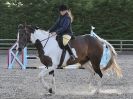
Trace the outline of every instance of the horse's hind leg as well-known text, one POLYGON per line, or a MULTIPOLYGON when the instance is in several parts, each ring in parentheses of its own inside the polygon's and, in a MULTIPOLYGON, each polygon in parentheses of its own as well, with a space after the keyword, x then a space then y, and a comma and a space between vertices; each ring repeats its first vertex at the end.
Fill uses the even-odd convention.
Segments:
POLYGON ((93 90, 91 82, 92 84, 93 80, 97 79, 96 78, 97 76, 99 79, 96 80, 98 81, 98 85, 97 85, 95 93, 99 93, 100 87, 101 89, 103 82, 102 84, 103 81, 104 75, 103 78, 100 78, 100 77, 95 75, 95 72, 90 69, 91 70, 89 70, 91 74, 90 73, 89 82, 89 88, 91 92, 92 88, 93 90))
POLYGON ((101 86, 102 88, 104 78, 105 77, 97 79, 98 83, 97 81, 97 85, 95 93, 97 93, 97 95, 100 91, 101 86))
POLYGON ((92 67, 96 73, 100 76, 100 80, 98 80, 98 85, 96 89, 97 94, 98 93, 100 88, 102 84, 102 79, 103 75, 100 69, 100 64, 99 66, 100 62, 100 59, 94 55, 94 56, 90 58, 90 62, 91 60, 92 67))
POLYGON ((82 66, 89 71, 90 75, 88 79, 89 79, 89 90, 91 91, 92 84, 91 84, 94 78, 95 74, 95 73, 90 62, 88 62, 82 66))
POLYGON ((98 75, 102 78, 103 75, 100 69, 100 59, 98 57, 94 57, 94 56, 90 58, 91 63, 94 70, 98 75))
POLYGON ((113 71, 111 70, 107 72, 103 72, 104 74, 103 78, 100 78, 96 81, 98 81, 97 89, 96 89, 95 93, 99 93, 100 92, 100 88, 107 82, 109 82, 113 79, 114 75, 113 71), (99 79, 100 79, 100 80, 99 81, 99 79))
POLYGON ((92 89, 92 84, 95 74, 95 72, 93 72, 90 70, 89 83, 89 90, 90 92, 93 88, 92 89))

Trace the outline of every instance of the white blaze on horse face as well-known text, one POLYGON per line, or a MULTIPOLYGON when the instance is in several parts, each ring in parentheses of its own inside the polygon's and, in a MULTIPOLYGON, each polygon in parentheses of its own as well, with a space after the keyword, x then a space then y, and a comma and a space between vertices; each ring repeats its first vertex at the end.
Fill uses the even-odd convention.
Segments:
MULTIPOLYGON (((19 41, 19 31, 17 37, 17 42, 20 42, 19 41)), ((17 43, 16 51, 17 49, 18 51, 19 45, 18 43, 17 43)))
POLYGON ((17 43, 19 40, 19 31, 17 37, 17 43))

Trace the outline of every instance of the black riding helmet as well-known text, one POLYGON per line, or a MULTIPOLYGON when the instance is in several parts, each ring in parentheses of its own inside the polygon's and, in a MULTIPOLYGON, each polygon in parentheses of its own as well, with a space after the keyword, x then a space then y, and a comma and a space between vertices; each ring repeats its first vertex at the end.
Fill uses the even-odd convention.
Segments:
POLYGON ((59 11, 69 10, 67 9, 69 8, 65 5, 63 4, 59 6, 59 11))

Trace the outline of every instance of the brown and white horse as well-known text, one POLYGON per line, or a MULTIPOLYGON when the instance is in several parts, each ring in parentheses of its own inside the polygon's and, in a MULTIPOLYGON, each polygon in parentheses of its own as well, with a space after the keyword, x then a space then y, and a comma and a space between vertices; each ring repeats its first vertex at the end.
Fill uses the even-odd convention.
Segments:
MULTIPOLYGON (((76 62, 82 65, 76 65, 76 68, 84 67, 86 69, 90 69, 91 71, 92 76, 89 77, 92 77, 96 73, 102 78, 104 72, 106 72, 109 70, 114 70, 118 77, 122 76, 122 72, 120 67, 117 65, 116 60, 116 53, 113 47, 107 42, 106 41, 95 38, 92 36, 88 34, 84 35, 78 36, 76 38, 70 41, 70 44, 72 48, 74 53, 77 57, 76 62), (103 52, 103 43, 106 43, 109 48, 111 53, 111 57, 108 63, 104 68, 100 68, 100 63, 103 52), (83 65, 87 63, 88 62, 91 64, 89 65, 83 65)), ((38 51, 39 56, 41 63, 45 65, 46 68, 43 68, 41 72, 40 71, 39 76, 44 86, 48 89, 51 94, 53 92, 52 89, 53 88, 49 88, 43 78, 47 75, 45 74, 53 74, 53 83, 54 81, 54 71, 58 66, 60 62, 60 58, 62 53, 62 49, 59 46, 56 40, 56 35, 53 36, 53 35, 48 32, 34 27, 29 25, 22 25, 22 24, 18 26, 18 40, 19 46, 18 50, 21 51, 30 41, 34 44, 38 51)), ((64 68, 68 68, 69 66, 67 65, 73 64, 67 51, 66 54, 64 61, 62 65, 64 68)), ((92 79, 94 78, 90 78, 90 80, 92 79)))

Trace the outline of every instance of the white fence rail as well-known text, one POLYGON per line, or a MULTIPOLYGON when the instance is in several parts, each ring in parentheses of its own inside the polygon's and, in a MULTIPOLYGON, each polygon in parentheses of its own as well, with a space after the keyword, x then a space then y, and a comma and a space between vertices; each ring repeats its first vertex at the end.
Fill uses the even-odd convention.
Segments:
POLYGON ((133 51, 133 40, 106 40, 108 41, 112 44, 117 51, 133 51))
MULTIPOLYGON (((0 39, 0 50, 8 50, 16 41, 16 39, 0 39)), ((33 50, 35 50, 35 47, 30 44, 29 45, 28 49, 33 50)))
MULTIPOLYGON (((133 40, 114 40, 110 39, 112 40, 106 40, 108 41, 114 46, 117 51, 133 51, 133 40)), ((10 48, 16 41, 16 39, 0 39, 0 49, 2 50, 6 50, 10 48)), ((30 43, 30 47, 29 45, 28 49, 32 50, 30 49, 34 50, 35 49, 33 45, 32 47, 30 43)))

